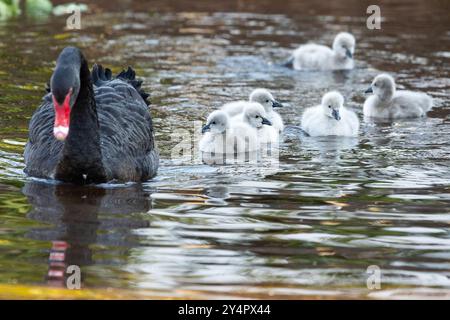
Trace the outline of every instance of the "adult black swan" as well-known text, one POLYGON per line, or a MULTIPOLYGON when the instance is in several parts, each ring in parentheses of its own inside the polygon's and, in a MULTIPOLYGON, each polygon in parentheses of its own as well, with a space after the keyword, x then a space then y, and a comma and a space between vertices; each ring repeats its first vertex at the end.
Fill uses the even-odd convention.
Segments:
POLYGON ((67 46, 60 55, 51 78, 49 92, 44 98, 42 104, 33 115, 29 128, 29 140, 26 146, 24 155, 26 167, 25 172, 30 176, 79 184, 102 183, 115 181, 119 182, 142 181, 148 180, 156 174, 159 162, 159 156, 155 143, 151 116, 148 108, 147 95, 140 87, 143 82, 135 80, 135 72, 130 68, 113 78, 110 70, 95 64, 91 75, 86 59, 79 49, 67 46))

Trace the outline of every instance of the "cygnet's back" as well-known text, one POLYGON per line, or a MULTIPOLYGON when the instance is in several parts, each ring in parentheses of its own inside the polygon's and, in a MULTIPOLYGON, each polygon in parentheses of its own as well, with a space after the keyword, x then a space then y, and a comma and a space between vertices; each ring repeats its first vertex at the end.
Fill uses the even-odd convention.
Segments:
MULTIPOLYGON (((238 119, 232 118, 231 128, 229 136, 227 136, 227 140, 234 140, 235 152, 240 154, 248 152, 255 152, 258 148, 258 140, 257 131, 253 128, 247 124, 243 122, 238 119)), ((233 143, 232 141, 227 143, 233 143)))
POLYGON ((249 101, 245 101, 241 100, 240 101, 236 101, 224 104, 220 109, 229 115, 227 116, 234 117, 242 113, 243 113, 243 111, 248 102, 249 101))

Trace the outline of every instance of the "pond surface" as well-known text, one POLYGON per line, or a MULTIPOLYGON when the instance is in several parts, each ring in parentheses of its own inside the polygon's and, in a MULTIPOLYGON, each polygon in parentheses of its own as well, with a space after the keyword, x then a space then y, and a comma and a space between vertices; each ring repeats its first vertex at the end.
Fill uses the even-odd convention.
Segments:
MULTIPOLYGON (((61 287, 64 283, 62 271, 68 265, 80 265, 85 290, 109 288, 157 297, 201 297, 298 298, 312 297, 343 298, 450 297, 450 24, 446 1, 402 1, 382 5, 382 30, 367 30, 366 23, 368 1, 301 2, 292 0, 278 3, 271 1, 194 1, 183 5, 173 1, 94 1, 90 14, 82 15, 82 31, 64 30, 65 17, 34 20, 19 19, 0 23, 0 287, 11 289, 17 286, 61 287), (135 185, 76 187, 25 178, 22 153, 27 137, 27 123, 40 101, 60 50, 67 45, 80 46, 91 63, 102 63, 115 71, 132 64, 151 95, 151 110, 162 159, 158 177, 151 181, 135 185), (173 132, 194 133, 210 111, 229 101, 245 99, 254 88, 266 87, 287 106, 280 111, 288 126, 298 126, 305 107, 316 105, 327 90, 340 90, 346 98, 346 105, 357 112, 361 120, 365 91, 374 76, 383 70, 396 76, 399 88, 428 92, 435 100, 435 108, 426 119, 385 123, 363 121, 359 139, 315 138, 300 137, 292 127, 286 133, 277 166, 248 165, 210 166, 198 162, 195 156, 178 155, 172 151, 180 142, 173 132), (299 72, 277 67, 297 45, 312 40, 329 45, 338 31, 351 31, 357 39, 356 69, 348 72, 299 72), (382 273, 381 290, 369 290, 366 285, 370 265, 378 266, 382 273)), ((195 146, 188 141, 188 151, 195 146)))

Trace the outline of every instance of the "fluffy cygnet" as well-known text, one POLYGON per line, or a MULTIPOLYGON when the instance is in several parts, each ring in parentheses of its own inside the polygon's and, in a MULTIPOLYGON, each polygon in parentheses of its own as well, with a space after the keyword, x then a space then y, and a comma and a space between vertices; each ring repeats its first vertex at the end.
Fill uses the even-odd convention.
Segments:
POLYGON ((376 76, 366 93, 372 93, 374 94, 367 98, 364 104, 364 116, 384 119, 415 118, 425 116, 428 111, 432 108, 433 102, 432 98, 428 94, 403 90, 397 91, 395 85, 394 79, 389 74, 381 74, 376 76))
POLYGON ((297 70, 344 70, 353 69, 354 65, 353 56, 355 49, 355 39, 352 34, 345 32, 341 32, 335 37, 332 48, 323 45, 313 44, 308 44, 302 45, 294 51, 291 57, 285 65, 290 66, 297 70))
MULTIPOLYGON (((260 104, 264 107, 266 114, 267 119, 271 122, 273 127, 280 132, 284 130, 284 125, 283 121, 281 117, 274 109, 275 108, 283 107, 284 106, 273 97, 273 96, 268 90, 259 88, 261 89, 256 89, 250 94, 249 101, 252 102, 256 102, 260 104)), ((242 101, 239 101, 225 104, 222 108, 228 115, 232 117, 242 113, 244 109, 248 102, 242 101)))
POLYGON ((202 129, 203 136, 199 144, 199 148, 201 152, 220 154, 230 154, 256 151, 258 148, 258 142, 257 131, 249 125, 241 121, 229 117, 225 112, 219 110, 213 112, 208 116, 206 125, 202 129))
POLYGON ((234 120, 240 121, 248 125, 257 132, 259 144, 265 144, 278 142, 279 138, 279 131, 273 127, 271 121, 268 120, 264 107, 261 104, 253 102, 247 102, 243 112, 232 118, 234 120))
POLYGON ((283 105, 275 99, 271 93, 268 90, 259 88, 253 91, 248 99, 252 102, 256 102, 260 104, 264 107, 266 114, 267 119, 271 122, 273 127, 277 130, 281 132, 284 130, 284 125, 283 121, 281 117, 274 109, 275 108, 283 107, 283 105))
POLYGON ((311 136, 357 136, 359 129, 359 120, 355 113, 347 109, 343 106, 344 102, 343 96, 338 92, 333 91, 328 93, 323 96, 321 104, 310 108, 305 111, 302 117, 302 129, 311 136))

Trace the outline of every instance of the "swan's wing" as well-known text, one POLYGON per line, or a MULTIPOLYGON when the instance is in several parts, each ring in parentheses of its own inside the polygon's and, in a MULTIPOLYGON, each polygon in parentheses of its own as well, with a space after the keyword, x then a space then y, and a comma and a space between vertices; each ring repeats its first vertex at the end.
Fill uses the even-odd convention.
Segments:
POLYGON ((432 103, 431 97, 423 93, 417 92, 408 91, 397 91, 393 99, 392 104, 397 108, 398 116, 405 117, 415 117, 422 116, 431 109, 432 103))
POLYGON ((120 73, 114 78, 112 77, 112 73, 110 69, 104 68, 100 65, 95 64, 92 70, 91 75, 94 86, 98 88, 103 89, 112 87, 116 89, 116 91, 122 92, 124 89, 127 94, 127 86, 123 86, 124 83, 131 85, 144 101, 148 106, 150 103, 149 99, 149 94, 144 91, 141 86, 142 86, 143 80, 137 80, 135 71, 130 67, 126 70, 124 70, 120 73), (121 81, 114 81, 119 80, 121 81))
POLYGON ((308 44, 299 47, 293 54, 294 58, 294 67, 297 69, 320 69, 327 68, 333 52, 330 48, 322 45, 312 44, 308 44))
POLYGON ((406 107, 409 105, 413 105, 413 106, 421 109, 425 112, 429 111, 432 106, 432 98, 426 94, 421 92, 416 92, 404 90, 400 91, 397 91, 394 98, 397 104, 401 105, 402 107, 406 107))
POLYGON ((108 175, 120 180, 136 180, 147 179, 155 174, 158 163, 158 156, 155 144, 152 120, 146 99, 148 95, 143 95, 140 86, 142 82, 135 80, 135 73, 130 69, 121 73, 113 80, 108 71, 100 72, 104 69, 98 66, 96 70, 99 75, 96 81, 95 96, 101 134, 101 143, 104 166, 107 170, 108 175))

